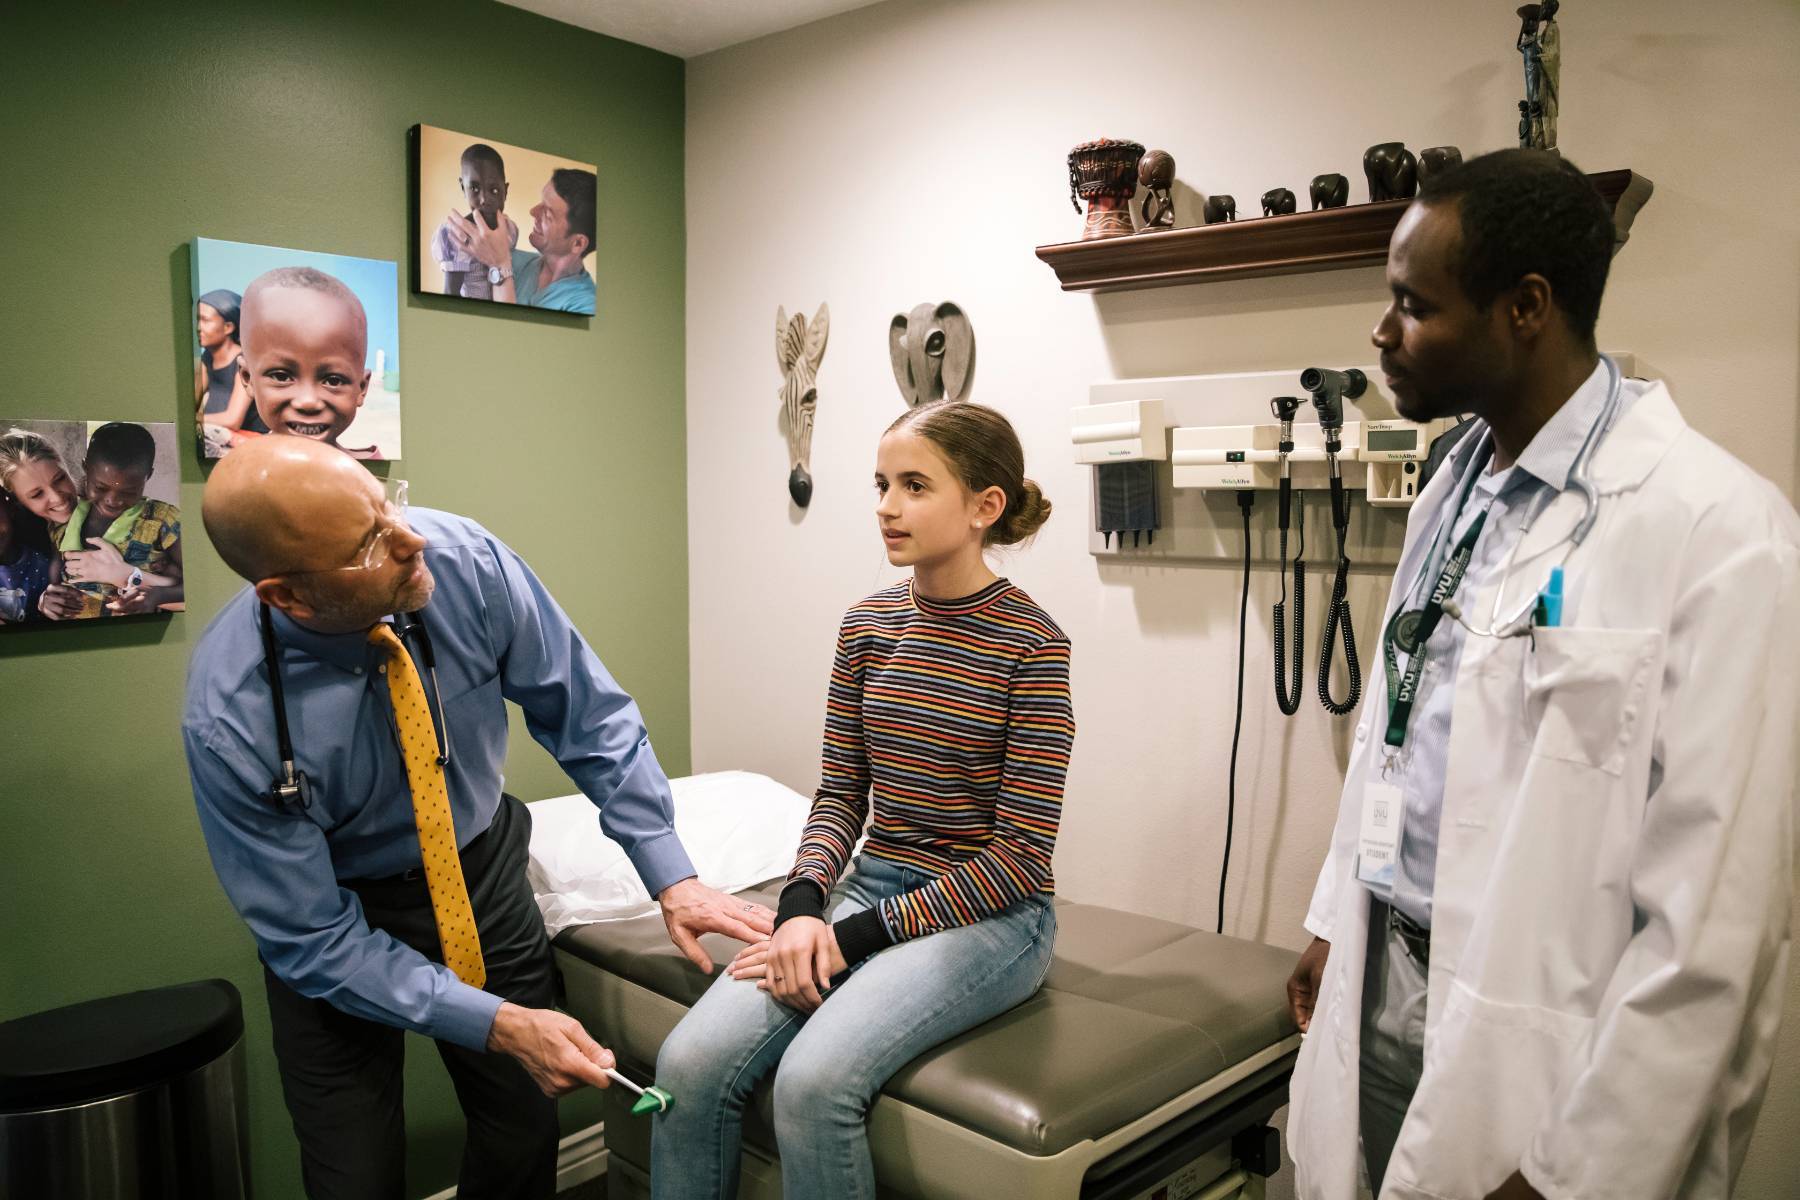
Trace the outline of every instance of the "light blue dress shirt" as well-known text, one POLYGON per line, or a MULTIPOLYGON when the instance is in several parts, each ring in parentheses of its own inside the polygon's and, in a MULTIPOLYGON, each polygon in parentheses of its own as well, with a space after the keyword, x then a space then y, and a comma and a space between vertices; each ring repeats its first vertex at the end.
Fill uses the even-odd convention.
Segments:
MULTIPOLYGON (((379 652, 363 634, 319 635, 274 612, 294 754, 311 783, 312 805, 303 812, 276 809, 267 795, 278 768, 273 712, 254 593, 248 587, 228 602, 202 635, 189 667, 183 734, 202 832, 221 883, 274 974, 303 995, 325 999, 348 1013, 481 1050, 501 998, 462 983, 452 972, 366 923, 358 897, 339 880, 386 878, 420 866, 422 856, 379 652)), ((602 831, 622 845, 651 893, 696 873, 674 830, 671 793, 633 700, 621 690, 528 566, 495 537, 467 518, 414 508, 408 522, 429 541, 424 554, 438 586, 423 614, 432 639, 451 755, 446 782, 460 848, 488 828, 500 800, 508 738, 506 699, 520 705, 530 731, 597 806, 602 831)), ((424 675, 415 638, 406 642, 424 675)))
MULTIPOLYGON (((1527 525, 1565 489, 1580 447, 1606 405, 1610 381, 1603 361, 1540 430, 1508 470, 1492 472, 1492 437, 1485 423, 1477 426, 1458 444, 1443 469, 1451 473, 1442 508, 1417 552, 1401 565, 1382 629, 1395 610, 1420 608, 1437 581, 1451 550, 1483 510, 1490 512, 1456 595, 1476 628, 1488 628, 1489 612, 1472 608, 1470 598, 1482 595, 1503 571, 1527 525), (1456 508, 1468 484, 1467 502, 1456 508), (1482 472, 1471 485, 1470 471, 1482 472)), ((1448 761, 1456 677, 1468 630, 1447 615, 1438 624, 1425 648, 1426 658, 1403 751, 1388 765, 1391 750, 1379 743, 1369 758, 1369 781, 1384 781, 1402 790, 1405 813, 1392 887, 1364 882, 1371 893, 1423 927, 1430 928, 1439 826, 1448 761)), ((1384 680, 1367 735, 1378 742, 1385 736, 1388 708, 1384 680)), ((1628 406, 1634 394, 1625 388, 1620 406, 1628 406)), ((1409 659, 1402 651, 1397 664, 1403 672, 1409 659)), ((1516 597, 1524 585, 1518 582, 1508 593, 1516 597)))
POLYGON ((596 292, 594 280, 584 268, 576 273, 556 279, 540 290, 537 283, 542 257, 534 252, 515 249, 512 253, 516 304, 590 315, 594 314, 596 292))

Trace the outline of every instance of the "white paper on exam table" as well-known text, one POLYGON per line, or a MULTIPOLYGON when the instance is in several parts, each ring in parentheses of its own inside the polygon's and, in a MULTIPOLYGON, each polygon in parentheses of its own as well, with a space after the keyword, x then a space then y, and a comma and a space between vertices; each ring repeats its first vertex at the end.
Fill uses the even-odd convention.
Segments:
MULTIPOLYGON (((812 801, 772 779, 751 772, 727 771, 671 780, 677 832, 702 881, 725 892, 738 892, 772 878, 785 876, 791 869, 812 801)), ((601 833, 596 805, 580 793, 532 803, 528 876, 550 937, 574 925, 626 919, 652 912, 656 907, 621 847, 601 833)))

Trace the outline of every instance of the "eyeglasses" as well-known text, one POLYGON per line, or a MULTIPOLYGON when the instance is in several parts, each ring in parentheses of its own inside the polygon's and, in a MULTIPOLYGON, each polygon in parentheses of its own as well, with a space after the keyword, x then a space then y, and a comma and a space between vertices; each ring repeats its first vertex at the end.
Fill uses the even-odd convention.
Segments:
POLYGON ((407 521, 408 503, 408 484, 406 480, 388 480, 384 484, 386 523, 371 532, 355 552, 351 562, 339 567, 297 570, 281 573, 289 575, 306 575, 375 570, 385 565, 391 557, 391 540, 396 530, 402 529, 411 530, 407 521))

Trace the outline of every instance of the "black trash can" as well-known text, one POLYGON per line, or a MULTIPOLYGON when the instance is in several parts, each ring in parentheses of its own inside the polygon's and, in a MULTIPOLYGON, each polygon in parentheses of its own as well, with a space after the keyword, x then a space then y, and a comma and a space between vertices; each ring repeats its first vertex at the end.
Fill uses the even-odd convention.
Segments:
POLYGON ((216 979, 88 1001, 0 1024, 0 1197, 39 1200, 240 1200, 250 1195, 242 1002, 233 984, 216 979))

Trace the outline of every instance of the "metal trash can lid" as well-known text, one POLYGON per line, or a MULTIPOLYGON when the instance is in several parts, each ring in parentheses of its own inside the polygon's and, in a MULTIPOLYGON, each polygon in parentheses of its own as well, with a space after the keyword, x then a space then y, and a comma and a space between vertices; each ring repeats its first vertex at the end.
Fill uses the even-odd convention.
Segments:
POLYGON ((0 1112, 17 1112, 81 1104, 130 1092, 187 1073, 219 1057, 242 1037, 243 1017, 239 991, 225 979, 213 979, 92 1000, 0 1023, 0 1112))

